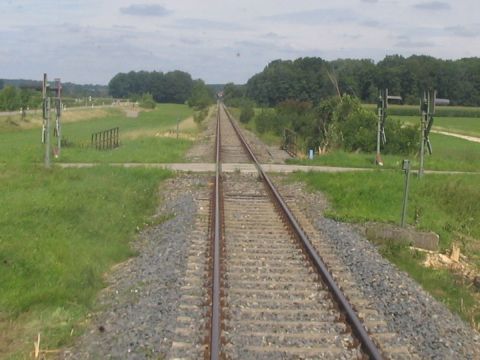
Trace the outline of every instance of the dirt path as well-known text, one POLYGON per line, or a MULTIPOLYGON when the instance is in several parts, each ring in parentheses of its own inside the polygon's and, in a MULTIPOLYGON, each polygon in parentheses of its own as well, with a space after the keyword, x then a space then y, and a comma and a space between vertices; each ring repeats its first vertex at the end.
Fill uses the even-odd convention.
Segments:
POLYGON ((463 135, 455 133, 437 130, 431 130, 432 133, 440 134, 448 136, 450 136, 462 139, 473 142, 480 143, 480 138, 478 137, 463 135))

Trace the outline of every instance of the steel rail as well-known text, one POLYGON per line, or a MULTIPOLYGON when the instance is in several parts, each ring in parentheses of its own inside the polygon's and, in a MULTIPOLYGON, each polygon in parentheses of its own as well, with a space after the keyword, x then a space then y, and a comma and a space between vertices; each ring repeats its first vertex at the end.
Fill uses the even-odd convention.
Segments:
POLYGON ((220 187, 221 161, 220 153, 221 145, 220 120, 220 105, 218 105, 217 117, 216 140, 216 152, 215 156, 216 166, 214 198, 214 217, 213 224, 214 228, 213 239, 213 280, 211 298, 212 296, 211 322, 210 345, 210 360, 218 360, 220 357, 221 335, 221 311, 220 266, 221 230, 220 205, 220 187))
POLYGON ((256 166, 260 176, 265 182, 274 200, 289 224, 294 233, 301 242, 312 263, 330 290, 340 308, 344 313, 349 324, 360 342, 363 349, 370 359, 379 360, 384 359, 379 350, 372 340, 355 311, 331 275, 326 265, 313 246, 303 230, 272 182, 264 171, 247 142, 226 108, 222 105, 225 112, 237 134, 240 139, 243 146, 256 166))

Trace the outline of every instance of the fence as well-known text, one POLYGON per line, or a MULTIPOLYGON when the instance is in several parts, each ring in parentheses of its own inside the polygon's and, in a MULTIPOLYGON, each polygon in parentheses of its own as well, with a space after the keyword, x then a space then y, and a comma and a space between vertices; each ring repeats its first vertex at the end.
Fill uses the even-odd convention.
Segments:
POLYGON ((293 131, 289 129, 285 128, 284 131, 282 149, 284 150, 292 156, 295 157, 297 154, 297 145, 296 140, 297 134, 293 131))
POLYGON ((98 150, 106 150, 116 148, 119 146, 119 127, 110 129, 94 133, 92 133, 91 138, 91 146, 98 150))

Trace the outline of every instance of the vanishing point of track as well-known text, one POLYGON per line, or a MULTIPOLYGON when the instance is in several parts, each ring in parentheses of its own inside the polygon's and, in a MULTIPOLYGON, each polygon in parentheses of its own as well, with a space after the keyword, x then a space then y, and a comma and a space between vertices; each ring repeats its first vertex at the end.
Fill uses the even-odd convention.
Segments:
POLYGON ((359 358, 363 355, 380 360, 382 356, 352 308, 271 181, 262 169, 255 156, 228 112, 220 103, 217 118, 216 151, 216 171, 212 204, 212 261, 211 326, 210 341, 207 350, 211 359, 228 358, 271 358, 286 357, 359 358), (251 160, 257 167, 258 177, 221 176, 221 162, 245 162, 251 160))

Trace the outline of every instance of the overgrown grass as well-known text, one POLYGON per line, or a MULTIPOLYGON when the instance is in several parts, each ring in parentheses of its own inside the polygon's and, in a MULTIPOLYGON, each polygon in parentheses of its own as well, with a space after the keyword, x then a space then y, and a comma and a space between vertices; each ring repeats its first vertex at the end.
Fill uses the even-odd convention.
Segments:
POLYGON ((38 332, 42 334, 42 348, 56 348, 69 342, 71 331, 80 331, 77 323, 91 307, 96 293, 103 285, 102 276, 113 264, 124 260, 133 253, 129 245, 138 228, 145 224, 157 204, 156 194, 159 182, 171 175, 163 170, 126 169, 107 167, 97 167, 89 169, 55 169, 48 171, 36 166, 26 165, 20 167, 3 166, 0 176, 0 228, 0 345, 0 357, 15 354, 20 358, 24 358, 38 332))
POLYGON ((471 289, 462 277, 444 269, 433 269, 422 266, 426 254, 409 248, 404 245, 392 244, 380 246, 380 252, 400 269, 406 272, 424 288, 428 292, 445 304, 452 310, 460 315, 465 320, 477 327, 480 322, 480 310, 476 295, 471 289))
MULTIPOLYGON (((421 180, 412 176, 411 181, 407 223, 421 230, 434 231, 440 235, 440 245, 443 250, 448 249, 454 241, 461 243, 462 252, 470 257, 476 265, 480 267, 480 195, 478 189, 480 175, 427 175, 421 180)), ((374 221, 398 224, 400 221, 404 182, 404 176, 401 171, 375 171, 371 172, 329 174, 325 173, 297 173, 291 175, 291 179, 306 182, 311 189, 319 190, 325 193, 332 206, 326 215, 342 221, 362 223, 368 221, 374 221)), ((445 271, 435 271, 422 268, 417 260, 398 246, 383 248, 385 255, 418 280, 424 287, 465 317, 473 311, 470 305, 474 304, 472 288, 469 290, 458 282, 454 275, 445 271), (463 298, 465 309, 460 308, 461 297, 463 298)), ((480 319, 480 309, 477 309, 475 315, 477 323, 480 319)))
MULTIPOLYGON (((416 176, 411 175, 408 223, 416 225, 420 229, 435 231, 440 234, 442 247, 447 248, 458 233, 480 239, 480 222, 476 221, 480 216, 480 193, 477 188, 480 180, 480 175, 444 175, 430 174, 419 180, 416 176)), ((371 172, 339 173, 335 174, 319 173, 298 173, 291 176, 295 179, 305 181, 314 189, 324 191, 333 205, 333 209, 330 215, 338 219, 357 222, 372 221, 399 223, 401 211, 404 182, 404 176, 402 171, 375 171, 371 172)))
MULTIPOLYGON (((183 161, 183 154, 191 146, 192 142, 188 137, 181 137, 177 141, 175 131, 177 121, 192 115, 192 110, 185 105, 169 104, 161 104, 153 111, 139 113, 139 118, 128 118, 122 113, 116 113, 109 116, 85 121, 63 124, 62 129, 62 135, 69 145, 62 148, 62 153, 59 161, 66 162, 178 162, 183 161), (95 150, 89 147, 92 133, 112 128, 120 126, 120 147, 114 150, 102 151, 95 150)), ((0 131, 0 162, 14 163, 37 162, 42 162, 44 154, 40 128, 21 131, 0 131)), ((56 138, 52 138, 53 143, 56 138)))

